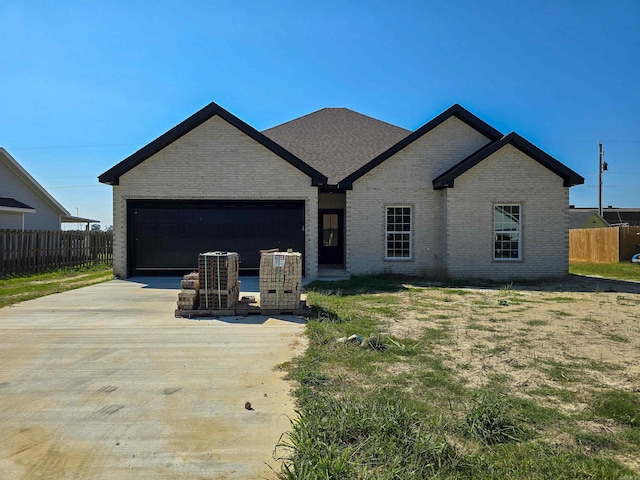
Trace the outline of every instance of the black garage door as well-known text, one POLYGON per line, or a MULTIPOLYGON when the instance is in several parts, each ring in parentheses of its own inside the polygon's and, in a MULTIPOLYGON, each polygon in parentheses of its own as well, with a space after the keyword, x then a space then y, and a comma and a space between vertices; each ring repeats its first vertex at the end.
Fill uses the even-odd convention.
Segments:
POLYGON ((199 253, 211 251, 237 251, 241 258, 240 268, 243 274, 256 274, 259 268, 259 250, 273 248, 285 250, 289 248, 304 254, 304 201, 185 201, 129 200, 127 207, 128 229, 128 275, 181 274, 196 270, 199 253))

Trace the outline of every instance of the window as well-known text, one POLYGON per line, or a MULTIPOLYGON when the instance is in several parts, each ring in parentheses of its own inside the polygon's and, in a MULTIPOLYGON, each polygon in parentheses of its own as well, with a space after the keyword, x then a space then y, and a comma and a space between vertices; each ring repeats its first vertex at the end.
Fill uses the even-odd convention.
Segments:
POLYGON ((411 216, 411 206, 391 206, 386 208, 386 259, 410 259, 412 256, 412 244, 411 237, 412 233, 411 216))
POLYGON ((521 206, 516 204, 514 205, 494 205, 494 260, 521 260, 521 206))
POLYGON ((338 214, 333 214, 324 213, 322 216, 322 225, 323 247, 335 247, 339 246, 338 239, 338 214))

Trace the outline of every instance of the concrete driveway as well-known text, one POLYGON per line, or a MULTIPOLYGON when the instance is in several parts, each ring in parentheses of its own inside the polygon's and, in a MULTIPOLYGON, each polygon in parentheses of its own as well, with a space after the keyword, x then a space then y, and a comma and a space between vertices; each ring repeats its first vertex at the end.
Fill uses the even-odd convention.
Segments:
POLYGON ((0 477, 4 479, 251 479, 275 477, 269 466, 278 467, 271 454, 282 433, 289 429, 289 417, 295 414, 290 389, 281 372, 274 368, 304 349, 303 319, 289 315, 278 318, 257 317, 193 320, 173 317, 180 279, 134 279, 130 281, 118 280, 29 301, 0 310, 0 477), (253 410, 245 410, 245 402, 250 402, 253 410))

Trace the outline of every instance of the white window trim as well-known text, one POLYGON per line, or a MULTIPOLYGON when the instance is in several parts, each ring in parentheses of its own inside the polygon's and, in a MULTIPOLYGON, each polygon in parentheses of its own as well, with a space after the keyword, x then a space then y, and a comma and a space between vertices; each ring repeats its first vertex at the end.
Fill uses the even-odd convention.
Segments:
MULTIPOLYGON (((496 262, 523 262, 523 244, 522 240, 523 222, 523 203, 511 202, 500 203, 494 203, 492 210, 492 234, 493 238, 492 245, 492 259, 496 262), (495 219, 495 211, 496 207, 508 207, 517 206, 519 209, 519 222, 518 224, 519 228, 517 232, 518 236, 518 258, 497 258, 495 252, 495 234, 503 231, 496 230, 495 219)), ((509 231, 508 233, 513 233, 513 231, 509 231)))
POLYGON ((394 204, 390 205, 385 205, 384 212, 384 259, 391 261, 413 261, 413 229, 414 225, 413 214, 413 205, 405 204, 394 204), (388 228, 388 221, 387 223, 388 211, 391 208, 409 208, 410 224, 410 229, 408 232, 402 231, 403 232, 389 231, 388 228), (396 233, 409 234, 409 257, 392 257, 388 256, 388 250, 387 236, 391 233, 396 233))

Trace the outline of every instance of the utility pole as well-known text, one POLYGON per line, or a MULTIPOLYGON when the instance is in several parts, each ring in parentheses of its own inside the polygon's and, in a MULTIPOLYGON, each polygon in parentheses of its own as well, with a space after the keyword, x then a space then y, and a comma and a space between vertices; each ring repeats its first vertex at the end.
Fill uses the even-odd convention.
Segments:
POLYGON ((599 142, 599 207, 598 212, 601 217, 603 216, 602 193, 603 186, 602 175, 603 171, 608 171, 608 166, 607 162, 603 162, 604 150, 601 142, 599 142))

